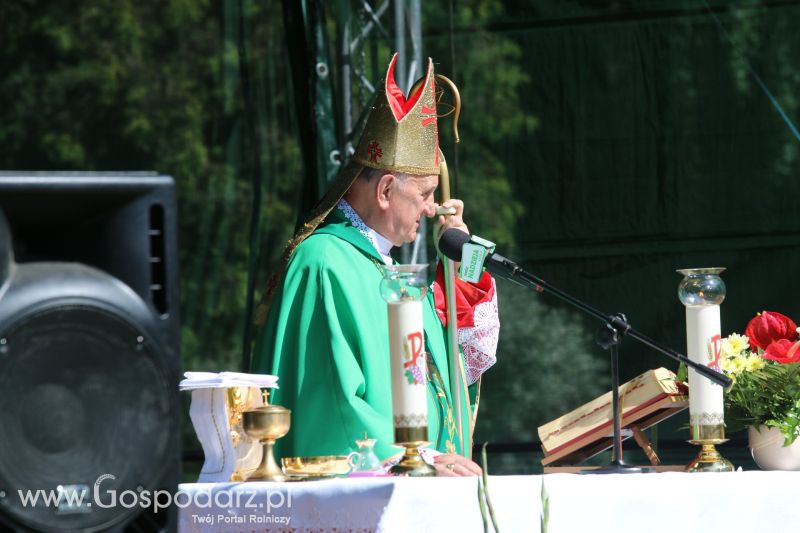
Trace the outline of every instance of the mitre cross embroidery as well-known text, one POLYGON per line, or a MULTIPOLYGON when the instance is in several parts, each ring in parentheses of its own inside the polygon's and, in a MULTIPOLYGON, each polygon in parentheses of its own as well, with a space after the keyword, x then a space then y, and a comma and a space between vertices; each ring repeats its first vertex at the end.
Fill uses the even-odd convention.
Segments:
POLYGON ((376 140, 372 140, 367 147, 367 152, 370 158, 370 161, 377 163, 382 156, 384 151, 380 148, 379 144, 376 140))
POLYGON ((422 123, 423 126, 427 126, 436 122, 437 118, 436 109, 424 105, 421 107, 422 123))

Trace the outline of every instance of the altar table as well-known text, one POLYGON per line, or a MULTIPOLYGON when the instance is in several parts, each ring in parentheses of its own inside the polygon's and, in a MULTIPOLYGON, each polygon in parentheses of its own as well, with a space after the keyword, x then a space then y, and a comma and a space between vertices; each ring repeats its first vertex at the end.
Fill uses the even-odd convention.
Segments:
MULTIPOLYGON (((579 475, 575 474, 553 474, 542 476, 490 476, 488 483, 489 493, 500 532, 541 532, 542 498, 548 501, 547 533, 596 532, 730 533, 741 532, 800 533, 800 472, 747 472, 690 474, 683 473, 579 475)), ((477 478, 353 478, 289 483, 252 482, 246 483, 182 484, 176 496, 180 510, 179 529, 182 533, 199 532, 262 532, 266 531, 331 532, 483 532, 483 524, 479 505, 477 478)))

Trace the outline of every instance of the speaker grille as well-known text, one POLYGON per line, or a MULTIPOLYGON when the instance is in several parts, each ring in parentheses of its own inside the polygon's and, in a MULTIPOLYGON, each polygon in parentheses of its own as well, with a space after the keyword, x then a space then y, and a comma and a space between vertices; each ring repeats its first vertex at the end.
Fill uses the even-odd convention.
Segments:
POLYGON ((42 531, 99 530, 121 522, 142 509, 138 507, 126 509, 118 504, 113 508, 104 509, 94 504, 77 509, 44 504, 41 499, 36 506, 23 504, 18 490, 53 490, 60 486, 88 486, 90 498, 97 478, 110 473, 115 479, 106 478, 101 485, 101 504, 110 503, 109 489, 116 491, 163 488, 154 486, 161 479, 164 465, 174 460, 174 450, 170 450, 170 436, 173 431, 170 400, 174 393, 163 354, 158 345, 122 317, 92 306, 60 305, 19 319, 0 335, 0 429, 0 492, 4 493, 0 507, 17 522, 42 531))

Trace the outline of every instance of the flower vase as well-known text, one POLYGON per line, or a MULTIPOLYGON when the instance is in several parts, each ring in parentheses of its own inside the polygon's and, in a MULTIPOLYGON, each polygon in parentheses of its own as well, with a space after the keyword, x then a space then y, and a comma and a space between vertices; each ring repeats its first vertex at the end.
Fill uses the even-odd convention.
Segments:
POLYGON ((800 439, 795 440, 794 444, 784 447, 784 436, 778 428, 761 425, 756 428, 752 426, 748 427, 749 446, 754 460, 761 470, 784 470, 793 471, 800 470, 800 439))

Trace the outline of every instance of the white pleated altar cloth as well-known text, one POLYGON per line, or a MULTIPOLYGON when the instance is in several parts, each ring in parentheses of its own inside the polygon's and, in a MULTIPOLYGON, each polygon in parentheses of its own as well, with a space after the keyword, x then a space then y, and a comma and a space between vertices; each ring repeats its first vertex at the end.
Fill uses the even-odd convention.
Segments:
MULTIPOLYGON (((547 533, 621 531, 730 533, 741 532, 796 533, 800 531, 800 505, 798 501, 800 472, 757 472, 710 474, 662 473, 658 474, 598 475, 554 474, 543 476, 493 476, 489 478, 489 493, 501 532, 541 532, 542 496, 548 499, 547 533)), ((177 501, 180 507, 179 532, 263 532, 267 531, 328 532, 483 532, 483 526, 478 499, 478 478, 359 478, 304 482, 280 483, 257 482, 249 483, 181 484, 177 501)))

